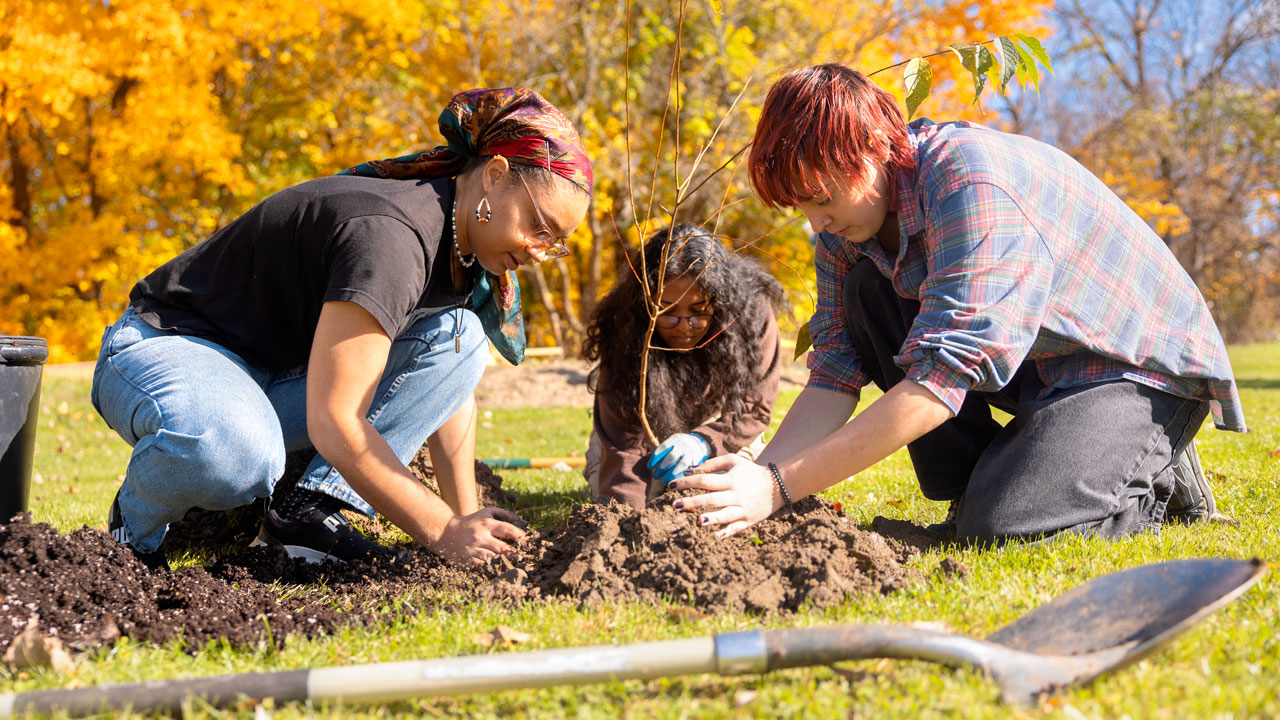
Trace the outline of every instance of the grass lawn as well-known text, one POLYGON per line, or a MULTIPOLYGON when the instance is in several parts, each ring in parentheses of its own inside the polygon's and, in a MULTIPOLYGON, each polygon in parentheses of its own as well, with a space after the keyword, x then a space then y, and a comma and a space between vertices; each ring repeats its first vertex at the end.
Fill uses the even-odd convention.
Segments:
MULTIPOLYGON (((863 598, 836 609, 781 618, 726 614, 696 620, 641 603, 580 610, 562 602, 511 607, 481 604, 408 619, 389 627, 347 630, 321 640, 290 640, 282 650, 211 646, 192 656, 175 645, 159 647, 123 640, 87 659, 72 679, 47 672, 14 674, 0 669, 0 692, 104 683, 486 653, 471 637, 501 623, 533 634, 529 649, 705 636, 736 629, 852 623, 943 622, 962 634, 982 637, 1052 597, 1101 574, 1149 562, 1190 557, 1280 558, 1280 458, 1270 455, 1280 444, 1280 343, 1230 349, 1252 433, 1242 435, 1205 429, 1200 436, 1201 461, 1214 480, 1220 509, 1240 520, 1238 526, 1167 527, 1160 533, 1112 543, 1074 537, 1048 546, 927 553, 914 563, 928 573, 949 553, 973 568, 964 581, 931 580, 888 596, 863 598)), ((818 668, 730 678, 711 675, 411 701, 387 705, 309 706, 293 704, 271 709, 275 717, 663 717, 990 717, 1209 718, 1280 717, 1280 578, 1273 572, 1254 589, 1149 659, 1024 711, 1000 704, 997 687, 981 675, 914 661, 864 661, 847 665, 853 674, 818 668)), ((129 448, 102 423, 88 403, 88 381, 50 368, 44 384, 32 498, 33 516, 66 532, 86 524, 104 529, 106 509, 124 471, 129 448)), ((480 432, 479 456, 582 455, 591 423, 587 408, 492 410, 480 432)), ((827 493, 864 525, 878 514, 925 524, 942 519, 946 507, 920 498, 904 451, 827 493)), ((543 527, 559 522, 585 495, 580 475, 546 470, 501 471, 527 519, 543 527)), ((195 703, 189 717, 241 717, 252 711, 222 712, 195 703)), ((782 395, 778 410, 785 410, 797 393, 782 395)))

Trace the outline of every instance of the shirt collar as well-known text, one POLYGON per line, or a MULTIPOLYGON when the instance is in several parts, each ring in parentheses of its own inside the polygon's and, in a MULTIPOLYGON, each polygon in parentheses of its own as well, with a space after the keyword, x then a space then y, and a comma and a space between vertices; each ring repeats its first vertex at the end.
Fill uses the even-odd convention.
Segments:
POLYGON ((915 166, 910 170, 899 172, 895 178, 898 195, 898 218, 902 247, 905 248, 907 239, 925 231, 925 220, 920 197, 920 185, 918 181, 921 163, 919 152, 919 145, 935 131, 936 124, 926 118, 919 118, 908 125, 908 138, 916 158, 915 166))

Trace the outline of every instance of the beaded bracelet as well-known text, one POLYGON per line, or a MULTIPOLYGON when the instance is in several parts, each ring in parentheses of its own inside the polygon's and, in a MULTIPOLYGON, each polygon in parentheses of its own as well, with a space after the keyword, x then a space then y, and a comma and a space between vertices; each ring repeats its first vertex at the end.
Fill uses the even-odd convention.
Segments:
POLYGON ((767 466, 775 483, 779 489, 786 507, 791 508, 792 504, 789 494, 784 484, 777 466, 773 463, 768 463, 767 466))

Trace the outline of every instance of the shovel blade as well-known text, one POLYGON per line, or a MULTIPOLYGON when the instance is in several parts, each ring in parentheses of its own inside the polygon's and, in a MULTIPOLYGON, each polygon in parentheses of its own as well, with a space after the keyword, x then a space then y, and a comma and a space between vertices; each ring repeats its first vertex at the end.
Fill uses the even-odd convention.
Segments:
POLYGON ((1124 649, 1107 671, 1137 661, 1194 625, 1198 621, 1239 596, 1264 574, 1268 566, 1260 560, 1214 559, 1186 559, 1141 566, 1105 575, 1075 588, 1028 613, 992 635, 986 640, 1020 651, 1044 655, 1073 656, 1124 649))

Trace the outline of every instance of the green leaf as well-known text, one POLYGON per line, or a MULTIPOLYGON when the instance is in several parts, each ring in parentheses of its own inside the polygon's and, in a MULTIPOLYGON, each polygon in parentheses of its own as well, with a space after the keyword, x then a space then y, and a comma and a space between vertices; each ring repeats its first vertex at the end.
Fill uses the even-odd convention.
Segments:
POLYGON ((925 58, 914 58, 907 65, 904 71, 904 79, 907 90, 906 100, 907 116, 908 121, 911 120, 919 106, 930 93, 933 75, 931 66, 925 58))
POLYGON ((960 59, 962 66, 972 74, 975 87, 975 95, 973 103, 977 104, 987 82, 987 73, 995 64, 995 57, 985 46, 957 43, 949 46, 957 55, 960 59))
POLYGON ((1016 46, 1022 61, 1018 66, 1019 81, 1025 86, 1028 84, 1028 80, 1037 93, 1039 92, 1039 76, 1034 59, 1027 50, 1020 46, 1016 46))
POLYGON ((810 348, 812 344, 810 336, 809 322, 805 322, 799 329, 796 340, 794 359, 797 360, 810 348))
POLYGON ((999 91, 1005 94, 1009 82, 1016 76, 1021 59, 1016 43, 1005 35, 997 38, 994 45, 1001 68, 999 79, 1000 83, 999 91))
POLYGON ((1014 37, 1021 41, 1035 58, 1053 75, 1053 71, 1049 56, 1039 41, 1034 37, 1029 35, 1018 33, 1014 33, 1014 37))

